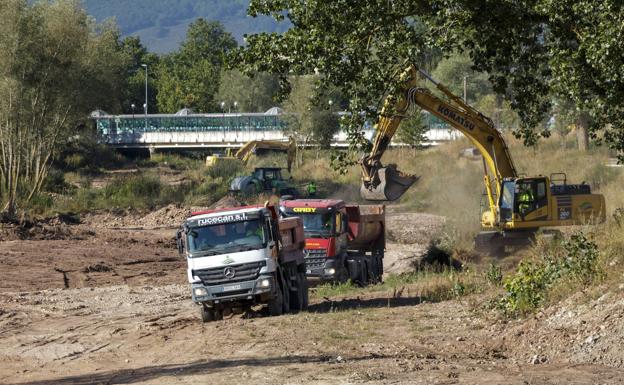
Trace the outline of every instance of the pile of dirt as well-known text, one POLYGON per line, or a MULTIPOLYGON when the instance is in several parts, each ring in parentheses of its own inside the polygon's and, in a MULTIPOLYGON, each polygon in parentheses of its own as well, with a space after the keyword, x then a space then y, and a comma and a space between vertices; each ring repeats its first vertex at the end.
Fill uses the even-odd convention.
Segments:
POLYGON ((0 241, 25 240, 81 240, 93 235, 93 232, 78 225, 80 221, 79 217, 72 215, 67 215, 63 214, 34 221, 29 220, 21 223, 16 223, 0 224, 0 241))
POLYGON ((503 346, 514 356, 523 361, 536 364, 566 362, 579 363, 593 363, 613 367, 624 368, 624 351, 621 347, 624 342, 624 284, 614 291, 608 291, 597 299, 588 300, 585 294, 579 293, 560 304, 554 305, 525 320, 514 324, 497 324, 492 326, 492 334, 499 333, 503 335, 503 346))
POLYGON ((385 254, 384 269, 387 274, 399 274, 413 272, 419 270, 425 265, 430 265, 431 249, 432 242, 441 231, 445 222, 445 218, 437 215, 421 213, 391 213, 387 215, 386 228, 387 249, 385 254))
POLYGON ((236 198, 230 195, 227 195, 212 205, 211 204, 210 209, 219 209, 231 207, 236 207, 244 205, 245 204, 236 198))
POLYGON ((171 228, 179 226, 196 208, 183 207, 173 204, 171 204, 159 209, 149 212, 133 210, 113 210, 87 214, 82 218, 82 222, 94 228, 171 228))
POLYGON ((172 204, 151 212, 138 219, 137 224, 143 227, 171 227, 180 226, 193 210, 187 207, 183 207, 172 204))
POLYGON ((387 214, 387 240, 393 242, 404 244, 415 244, 428 246, 432 238, 433 238, 442 231, 446 218, 438 215, 422 213, 397 213, 397 214, 387 214))
POLYGON ((186 207, 174 204, 171 204, 156 210, 148 212, 133 210, 113 210, 87 214, 82 219, 82 223, 94 228, 143 228, 147 229, 164 228, 173 228, 177 227, 194 212, 210 209, 217 209, 231 207, 237 207, 243 205, 244 203, 231 196, 226 196, 221 199, 209 207, 186 207))

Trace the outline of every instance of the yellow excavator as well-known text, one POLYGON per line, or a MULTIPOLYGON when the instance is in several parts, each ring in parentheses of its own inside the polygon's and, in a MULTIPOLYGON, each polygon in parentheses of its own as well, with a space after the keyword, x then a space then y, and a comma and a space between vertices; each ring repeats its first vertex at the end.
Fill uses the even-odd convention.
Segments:
POLYGON ((481 215, 482 232, 475 238, 475 248, 479 251, 493 255, 503 255, 507 246, 523 246, 529 243, 538 229, 543 227, 566 226, 605 221, 606 213, 604 195, 591 193, 589 184, 568 184, 565 173, 559 173, 548 176, 520 177, 515 167, 509 150, 501 133, 497 130, 492 121, 449 90, 414 64, 400 74, 401 90, 395 95, 390 95, 386 98, 376 126, 377 132, 371 152, 360 160, 362 168, 362 179, 361 194, 364 199, 378 201, 397 200, 419 177, 402 173, 396 169, 396 165, 382 166, 381 159, 401 121, 408 114, 411 107, 418 106, 446 122, 464 134, 479 151, 483 159, 485 189, 488 205, 481 215), (427 89, 420 86, 422 77, 432 82, 441 93, 448 97, 448 101, 435 95, 427 89))
POLYGON ((297 145, 295 140, 291 137, 288 141, 270 140, 253 140, 246 143, 234 153, 232 149, 228 149, 225 156, 210 155, 206 159, 206 167, 214 167, 219 164, 226 163, 236 163, 241 162, 244 166, 253 154, 260 150, 282 151, 287 153, 287 166, 289 173, 296 157, 297 145))

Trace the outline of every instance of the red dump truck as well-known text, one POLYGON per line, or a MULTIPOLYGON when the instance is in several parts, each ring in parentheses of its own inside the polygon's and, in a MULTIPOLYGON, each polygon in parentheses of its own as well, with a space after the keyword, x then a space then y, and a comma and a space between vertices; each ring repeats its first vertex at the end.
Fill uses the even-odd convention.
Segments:
POLYGON ((343 282, 349 279, 362 285, 381 282, 383 273, 383 261, 385 246, 385 207, 381 205, 347 205, 343 200, 325 199, 296 199, 280 201, 280 212, 283 217, 302 217, 306 241, 305 250, 306 273, 308 277, 318 278, 324 281, 334 281, 343 282))

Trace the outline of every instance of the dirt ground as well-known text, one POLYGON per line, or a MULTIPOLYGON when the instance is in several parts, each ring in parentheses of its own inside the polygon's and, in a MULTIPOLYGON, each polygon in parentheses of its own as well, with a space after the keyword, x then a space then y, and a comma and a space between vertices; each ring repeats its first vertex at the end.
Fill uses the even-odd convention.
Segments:
MULTIPOLYGON (((624 384, 624 289, 579 304, 571 298, 563 307, 548 309, 527 320, 507 322, 477 308, 483 297, 469 297, 460 301, 428 303, 408 293, 396 299, 383 292, 314 300, 308 312, 269 318, 256 313, 232 317, 220 322, 202 324, 186 283, 185 261, 177 256, 171 225, 181 214, 169 208, 170 219, 151 223, 149 218, 119 218, 116 226, 103 214, 86 218, 81 225, 53 223, 21 233, 12 228, 0 230, 0 383, 7 384, 246 384, 250 383, 279 384, 624 384)), ((443 219, 419 214, 393 215, 389 217, 390 243, 385 264, 389 271, 400 272, 410 268, 440 227, 443 219)))

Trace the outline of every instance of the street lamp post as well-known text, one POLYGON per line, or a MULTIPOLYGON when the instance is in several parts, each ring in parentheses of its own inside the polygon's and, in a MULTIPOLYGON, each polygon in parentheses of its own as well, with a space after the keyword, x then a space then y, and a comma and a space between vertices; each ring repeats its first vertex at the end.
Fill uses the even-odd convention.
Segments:
POLYGON ((135 110, 136 106, 133 102, 131 105, 132 112, 132 116, 134 120, 135 114, 135 110))
POLYGON ((141 64, 141 66, 145 68, 145 101, 144 105, 145 121, 145 128, 147 132, 147 125, 148 105, 148 65, 146 64, 141 64))
POLYGON ((222 130, 223 136, 222 140, 225 141, 225 108, 226 104, 223 100, 220 104, 220 105, 222 112, 222 130))

